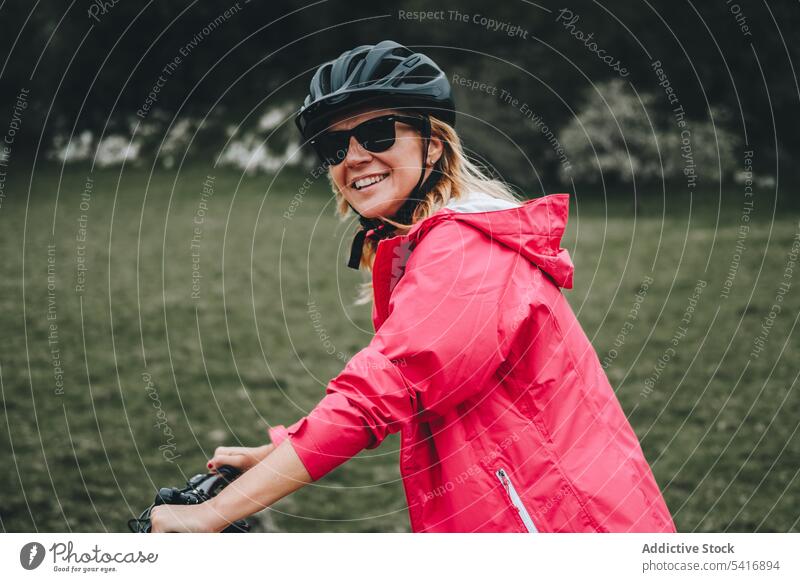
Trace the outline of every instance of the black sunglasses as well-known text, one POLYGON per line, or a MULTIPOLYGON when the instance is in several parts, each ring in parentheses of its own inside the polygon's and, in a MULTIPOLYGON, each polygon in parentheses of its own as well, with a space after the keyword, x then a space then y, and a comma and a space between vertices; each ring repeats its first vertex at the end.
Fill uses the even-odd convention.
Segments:
POLYGON ((333 166, 340 164, 345 158, 347 154, 351 136, 355 137, 358 142, 368 151, 378 153, 386 151, 394 145, 396 139, 395 122, 404 123, 424 132, 427 119, 393 114, 370 119, 348 130, 325 132, 309 141, 321 160, 325 164, 333 166))

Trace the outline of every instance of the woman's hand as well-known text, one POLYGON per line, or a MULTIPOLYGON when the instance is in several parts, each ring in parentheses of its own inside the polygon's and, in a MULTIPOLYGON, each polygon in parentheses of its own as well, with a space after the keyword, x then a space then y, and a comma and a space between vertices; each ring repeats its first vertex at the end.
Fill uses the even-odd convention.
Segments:
POLYGON ((260 462, 270 454, 276 447, 272 444, 268 444, 258 447, 217 447, 213 456, 208 463, 208 468, 213 471, 217 471, 221 466, 228 465, 236 468, 243 472, 248 470, 260 462))
POLYGON ((196 505, 160 505, 153 508, 150 515, 152 533, 178 532, 193 533, 210 533, 222 531, 225 525, 221 520, 219 516, 215 514, 211 506, 207 503, 196 505))
POLYGON ((233 462, 252 469, 248 470, 214 497, 202 504, 189 506, 161 505, 153 508, 150 513, 152 532, 219 532, 224 530, 228 525, 264 509, 276 501, 309 483, 312 479, 289 440, 285 439, 278 447, 267 445, 256 449, 234 448, 233 454, 225 451, 225 446, 220 453, 221 464, 233 462), (254 455, 264 457, 254 464, 254 455))

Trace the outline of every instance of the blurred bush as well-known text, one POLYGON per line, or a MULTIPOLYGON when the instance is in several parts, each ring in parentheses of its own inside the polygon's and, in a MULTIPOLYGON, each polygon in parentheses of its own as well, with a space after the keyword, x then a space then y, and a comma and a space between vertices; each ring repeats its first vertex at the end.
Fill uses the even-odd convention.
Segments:
POLYGON ((560 132, 560 140, 570 155, 571 170, 559 169, 563 179, 595 184, 610 178, 624 183, 677 178, 719 181, 733 176, 737 165, 735 153, 739 144, 738 136, 727 129, 730 113, 722 107, 712 107, 705 120, 684 119, 686 127, 679 127, 674 112, 658 107, 655 95, 646 92, 636 93, 620 78, 596 84, 585 92, 582 107, 560 132))

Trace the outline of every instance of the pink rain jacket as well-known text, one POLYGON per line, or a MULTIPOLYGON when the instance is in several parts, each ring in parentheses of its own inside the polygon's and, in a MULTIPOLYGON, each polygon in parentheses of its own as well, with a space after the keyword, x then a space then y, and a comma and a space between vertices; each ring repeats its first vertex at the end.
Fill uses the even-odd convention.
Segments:
POLYGON ((329 384, 324 399, 305 417, 287 429, 278 426, 269 431, 275 444, 287 436, 314 481, 365 448, 376 448, 389 433, 402 431, 400 463, 413 532, 672 532, 676 529, 646 459, 589 341, 560 289, 572 287, 573 264, 560 243, 568 217, 568 194, 554 194, 501 210, 458 212, 447 206, 414 226, 408 234, 380 241, 373 269, 375 336, 367 347, 357 353, 329 384))

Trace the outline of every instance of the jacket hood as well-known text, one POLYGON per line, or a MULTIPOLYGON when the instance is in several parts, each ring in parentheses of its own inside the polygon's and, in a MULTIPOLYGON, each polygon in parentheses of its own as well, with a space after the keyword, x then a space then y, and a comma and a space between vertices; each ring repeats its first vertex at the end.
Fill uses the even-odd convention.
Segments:
POLYGON ((415 225, 408 233, 409 237, 420 236, 440 220, 459 220, 483 232, 490 238, 518 252, 550 276, 559 287, 572 289, 574 266, 567 250, 559 246, 568 221, 569 195, 564 193, 548 195, 519 203, 498 199, 482 192, 473 192, 468 197, 450 201, 446 206, 425 220, 415 225))

